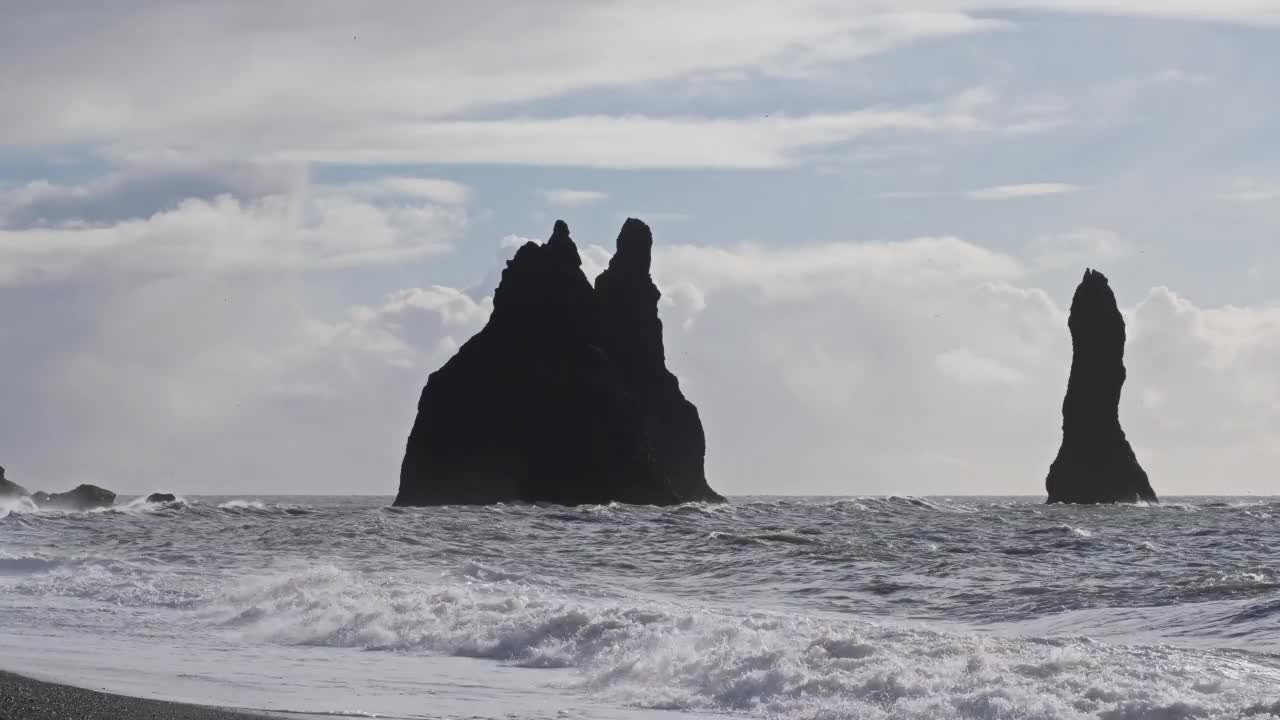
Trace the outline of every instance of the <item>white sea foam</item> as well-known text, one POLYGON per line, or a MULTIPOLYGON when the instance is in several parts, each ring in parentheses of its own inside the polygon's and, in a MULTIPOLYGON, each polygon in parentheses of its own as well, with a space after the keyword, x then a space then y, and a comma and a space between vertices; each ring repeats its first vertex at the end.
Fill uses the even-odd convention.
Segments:
POLYGON ((219 595, 205 612, 252 640, 291 645, 328 646, 483 658, 530 668, 572 668, 579 671, 567 685, 629 705, 650 708, 743 712, 790 718, 1161 718, 1224 717, 1280 700, 1280 670, 1212 652, 1156 647, 1127 648, 1074 639, 1042 641, 885 627, 852 620, 772 613, 734 614, 665 603, 590 600, 516 582, 444 582, 429 586, 329 568, 246 582, 219 595))
POLYGON ((33 501, 25 497, 19 497, 8 496, 4 497, 0 497, 0 520, 13 513, 28 513, 37 512, 38 508, 33 501))
POLYGON ((216 507, 221 510, 233 513, 260 515, 304 515, 313 512, 312 508, 294 504, 284 504, 266 503, 259 500, 251 500, 235 499, 221 503, 216 507))
POLYGON ((268 506, 264 502, 253 500, 248 500, 236 499, 220 503, 217 507, 221 509, 238 510, 242 509, 259 510, 267 510, 268 506))

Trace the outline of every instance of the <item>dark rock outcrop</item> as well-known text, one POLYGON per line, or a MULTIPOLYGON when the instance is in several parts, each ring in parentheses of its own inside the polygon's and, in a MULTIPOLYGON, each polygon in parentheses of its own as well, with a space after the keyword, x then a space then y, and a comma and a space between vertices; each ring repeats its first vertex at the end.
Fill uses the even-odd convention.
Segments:
POLYGON ((42 509, 50 509, 80 511, 114 506, 116 495, 110 491, 90 484, 82 484, 70 491, 63 493, 50 494, 41 491, 32 495, 31 499, 42 509))
POLYGON ((176 502, 177 500, 175 495, 168 493, 152 493, 144 500, 148 503, 167 503, 176 502))
POLYGON ((706 483, 703 467, 706 443, 697 410, 681 393, 677 379, 666 369, 657 302, 660 294, 648 275, 652 238, 646 224, 628 218, 618 238, 618 251, 593 288, 581 268, 581 260, 566 224, 559 220, 546 244, 526 243, 507 264, 494 295, 494 308, 488 324, 427 380, 406 449, 396 505, 484 504, 509 501, 546 502, 569 505, 617 502, 664 505, 693 501, 723 501, 706 483))
POLYGON ((1106 277, 1094 270, 1087 270, 1075 293, 1070 312, 1069 325, 1073 343, 1073 357, 1067 392, 1063 404, 1063 442, 1046 480, 1048 502, 1080 503, 1157 502, 1157 498, 1120 425, 1118 411, 1122 387, 1126 378, 1123 356, 1126 337, 1124 321, 1106 277))
POLYGON ((3 467, 0 467, 0 498, 9 497, 25 497, 29 495, 26 489, 19 485, 5 478, 5 471, 3 467))

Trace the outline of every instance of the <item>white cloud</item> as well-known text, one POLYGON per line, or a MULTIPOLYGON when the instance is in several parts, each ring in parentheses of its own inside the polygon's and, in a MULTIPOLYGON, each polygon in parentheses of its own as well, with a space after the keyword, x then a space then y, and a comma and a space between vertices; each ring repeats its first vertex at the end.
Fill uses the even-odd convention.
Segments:
POLYGON ((1032 241, 1029 248, 1035 265, 1042 269, 1052 269, 1094 267, 1104 266, 1127 259, 1134 253, 1134 245, 1114 231, 1101 228, 1083 228, 1053 235, 1042 235, 1032 241))
MULTIPOLYGON (((414 201, 385 206, 342 193, 330 192, 304 185, 256 197, 237 198, 225 193, 210 198, 190 197, 147 215, 101 221, 61 214, 56 223, 0 228, 0 285, 57 281, 71 276, 110 273, 162 273, 234 270, 313 269, 396 262, 446 251, 466 222, 465 208, 414 201)), ((39 186, 38 198, 68 198, 79 201, 87 194, 80 187, 62 188, 45 183, 39 186)), ((19 191, 26 199, 31 195, 30 186, 19 191)))
POLYGON ((173 210, 183 201, 193 199, 211 200, 222 195, 246 199, 293 192, 307 183, 305 168, 290 164, 229 163, 205 163, 177 157, 157 157, 126 166, 84 182, 60 184, 39 179, 11 187, 0 186, 0 228, 17 229, 40 226, 51 227, 72 223, 100 225, 131 219, 144 219, 162 211, 173 210))
POLYGON ((938 371, 958 382, 976 384, 1017 385, 1022 383, 1025 379, 1021 373, 999 362, 983 356, 967 349, 946 350, 935 357, 938 371))
POLYGON ((690 397, 698 404, 707 428, 712 479, 739 493, 957 493, 979 473, 984 492, 1034 492, 1054 448, 1060 401, 1070 354, 1063 311, 1041 291, 1014 287, 1025 271, 1017 260, 954 238, 923 238, 900 242, 831 244, 796 248, 657 248, 655 276, 667 293, 664 307, 669 357, 690 397), (949 457, 964 465, 940 473, 936 457, 949 457))
POLYGON ((193 139, 229 132, 242 142, 276 127, 307 136, 355 126, 375 136, 412 118, 443 118, 488 105, 518 103, 588 88, 640 85, 668 79, 738 70, 792 74, 811 66, 873 54, 922 38, 979 32, 1005 26, 1002 22, 922 7, 901 12, 880 3, 836 5, 820 0, 789 2, 755 0, 735 6, 733 24, 724 23, 723 8, 672 2, 600 4, 562 0, 536 8, 518 8, 489 0, 445 8, 407 5, 354 14, 348 5, 330 1, 308 3, 305 9, 232 4, 215 7, 126 3, 105 10, 86 5, 54 12, 36 6, 12 8, 0 36, 0 90, 12 105, 25 110, 0 117, 0 136, 17 143, 95 142, 128 138, 193 139), (129 46, 127 55, 110 51, 129 46))
MULTIPOLYGON (((1076 185, 1063 183, 1050 183, 1046 182, 1003 185, 980 188, 963 192, 921 191, 904 190, 900 191, 885 191, 876 193, 875 197, 882 199, 897 200, 913 200, 954 197, 962 197, 974 200, 989 201, 1001 201, 1050 196, 1074 193, 1083 189, 1076 185)), ((1028 127, 1021 131, 1029 131, 1028 127)))
POLYGON ((1010 279, 1021 273, 1021 265, 1014 259, 953 237, 942 237, 893 242, 839 243, 793 247, 781 252, 774 248, 751 246, 724 248, 685 245, 662 249, 655 258, 655 273, 666 273, 677 267, 680 273, 696 275, 698 287, 708 291, 728 286, 752 286, 768 297, 791 296, 809 296, 827 289, 842 287, 859 288, 875 285, 907 290, 940 282, 963 282, 978 279, 1010 279))
POLYGON ((464 205, 470 200, 470 188, 464 184, 449 180, 436 178, 395 176, 389 176, 366 182, 338 186, 340 190, 363 195, 380 196, 397 196, 407 198, 414 198, 447 205, 464 205))
POLYGON ((509 250, 513 251, 518 248, 529 242, 541 242, 534 238, 511 234, 503 237, 500 241, 500 246, 504 251, 509 250))
POLYGON ((260 135, 240 145, 241 150, 276 161, 363 164, 419 163, 514 164, 616 168, 768 168, 793 164, 806 151, 844 142, 870 133, 900 131, 931 132, 974 132, 986 127, 980 113, 992 98, 986 93, 964 93, 941 104, 903 108, 879 108, 838 113, 741 118, 667 117, 587 115, 546 119, 520 118, 403 123, 369 132, 357 128, 337 128, 321 136, 260 135))
POLYGON ((543 196, 548 204, 556 207, 577 208, 601 202, 609 197, 607 192, 588 190, 554 189, 543 192, 543 196))
POLYGON ((990 187, 973 190, 967 193, 968 198, 979 200, 1008 200, 1032 197, 1039 197, 1064 194, 1077 192, 1080 188, 1075 185, 1063 183, 1026 183, 990 187))
POLYGON ((1233 187, 1230 191, 1223 193, 1222 198, 1229 200, 1244 203, 1253 203, 1280 200, 1280 182, 1267 182, 1252 178, 1239 178, 1233 183, 1233 187))

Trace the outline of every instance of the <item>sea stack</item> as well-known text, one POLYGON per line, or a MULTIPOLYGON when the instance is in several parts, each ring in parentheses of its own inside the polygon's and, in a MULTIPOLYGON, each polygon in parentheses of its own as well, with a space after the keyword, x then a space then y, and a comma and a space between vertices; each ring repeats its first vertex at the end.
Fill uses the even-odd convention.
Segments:
POLYGON ((641 220, 627 219, 618 238, 616 253, 593 287, 582 270, 580 256, 564 221, 557 221, 547 243, 527 242, 507 264, 494 295, 494 308, 487 325, 426 381, 406 448, 396 505, 488 504, 500 502, 543 502, 571 505, 617 502, 660 505, 724 501, 706 482, 704 471, 705 437, 696 407, 682 395, 677 378, 667 369, 657 305, 660 294, 650 277, 651 231, 641 220))
POLYGON ((114 505, 116 493, 97 486, 88 484, 82 484, 68 492, 51 494, 41 491, 34 493, 30 498, 42 509, 50 509, 74 511, 82 511, 110 507, 114 505))
POLYGON ((29 494, 25 488, 5 478, 5 471, 3 467, 0 467, 0 498, 9 497, 25 497, 29 494))
POLYGON ((1046 483, 1049 503, 1109 503, 1158 502, 1157 498, 1120 425, 1118 414, 1121 391, 1126 378, 1123 356, 1126 337, 1124 321, 1106 277, 1101 273, 1088 268, 1074 295, 1068 322, 1074 347, 1069 382, 1063 405, 1063 443, 1049 471, 1046 483))

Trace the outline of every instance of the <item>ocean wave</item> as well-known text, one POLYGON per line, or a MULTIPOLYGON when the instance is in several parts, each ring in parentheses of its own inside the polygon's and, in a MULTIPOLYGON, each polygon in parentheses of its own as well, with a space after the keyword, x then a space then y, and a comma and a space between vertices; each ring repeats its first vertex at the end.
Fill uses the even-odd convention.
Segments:
POLYGON ((1092 532, 1086 529, 1066 524, 1056 525, 1058 526, 1034 528, 1028 530, 1026 534, 1035 535, 1061 535, 1088 538, 1093 536, 1092 532))
POLYGON ((65 561, 43 557, 15 556, 0 555, 0 575, 12 575, 27 574, 46 571, 65 566, 65 561))
POLYGON ((24 497, 0 497, 0 519, 4 519, 11 514, 25 514, 38 512, 39 510, 35 503, 28 498, 24 497))
POLYGON ((221 503, 216 506, 219 510, 241 514, 276 515, 304 515, 313 513, 312 507, 290 504, 282 504, 266 503, 256 500, 235 499, 221 503))
POLYGON ((838 510, 864 512, 896 513, 906 511, 927 511, 947 513, 971 513, 977 511, 974 507, 956 502, 949 498, 930 498, 915 496, 891 496, 870 496, 835 499, 822 504, 827 507, 838 510))
POLYGON ((571 686, 611 700, 643 708, 747 713, 792 718, 851 717, 891 718, 1135 718, 1235 717, 1247 708, 1265 708, 1280 699, 1280 670, 1237 657, 1225 658, 1221 653, 1164 647, 1128 648, 1069 638, 1041 641, 873 625, 867 622, 775 613, 737 613, 652 601, 599 600, 516 582, 447 581, 426 586, 382 575, 323 568, 243 582, 212 599, 200 610, 228 630, 258 641, 305 646, 331 646, 378 651, 416 652, 487 659, 521 667, 575 669, 571 686))
POLYGON ((181 577, 154 566, 103 557, 77 557, 33 557, 0 559, 0 575, 6 567, 12 570, 9 574, 22 576, 9 588, 14 592, 34 598, 63 597, 89 601, 109 606, 141 608, 149 607, 189 608, 207 595, 203 582, 183 582, 181 577))

